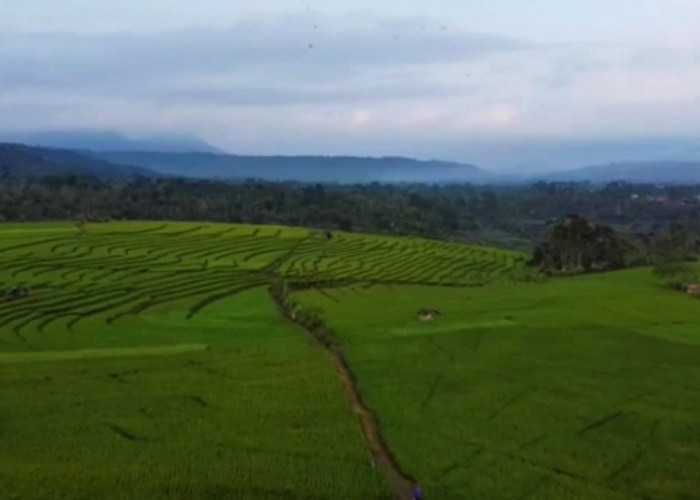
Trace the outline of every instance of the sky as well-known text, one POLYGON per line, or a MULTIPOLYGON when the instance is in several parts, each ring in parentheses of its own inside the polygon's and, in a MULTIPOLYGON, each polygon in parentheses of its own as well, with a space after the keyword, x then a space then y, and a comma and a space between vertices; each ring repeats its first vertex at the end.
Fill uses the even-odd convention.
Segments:
POLYGON ((169 134, 194 134, 223 149, 242 154, 401 155, 471 162, 476 158, 501 169, 513 161, 484 156, 482 150, 527 144, 555 145, 583 141, 691 140, 700 136, 700 0, 444 0, 391 2, 382 0, 257 0, 253 2, 156 0, 0 0, 0 132, 89 129, 114 130, 133 137, 169 134))

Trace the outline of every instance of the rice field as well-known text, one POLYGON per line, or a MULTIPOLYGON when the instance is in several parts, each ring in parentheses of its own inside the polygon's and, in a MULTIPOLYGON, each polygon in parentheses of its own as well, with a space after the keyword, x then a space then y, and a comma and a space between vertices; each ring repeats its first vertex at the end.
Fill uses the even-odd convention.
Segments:
MULTIPOLYGON (((282 276, 291 282, 351 282, 374 283, 378 282, 436 284, 453 286, 474 285, 505 278, 524 263, 523 254, 414 239, 402 239, 338 233, 329 239, 321 233, 300 229, 222 225, 135 223, 90 225, 85 234, 78 235, 73 225, 9 226, 0 229, 0 290, 21 287, 29 289, 29 297, 21 301, 0 303, 0 340, 3 350, 25 349, 33 345, 52 347, 86 323, 94 328, 112 325, 174 302, 184 304, 188 318, 193 318, 211 305, 246 290, 265 285, 275 276, 282 276)), ((96 338, 98 345, 106 339, 96 338)))
MULTIPOLYGON (((61 342, 60 348, 45 347, 56 330, 47 329, 44 350, 4 352, 0 358, 0 497, 24 499, 45 498, 221 498, 244 499, 315 498, 391 498, 385 480, 372 465, 360 429, 332 365, 320 350, 311 348, 301 332, 280 320, 266 290, 258 287, 212 305, 205 313, 187 321, 177 302, 165 309, 111 325, 81 322, 61 342), (92 337, 104 337, 99 348, 81 348, 92 337)), ((40 345, 36 336, 29 336, 34 347, 40 345)))
POLYGON ((474 499, 698 499, 700 484, 700 302, 656 283, 647 269, 616 273, 555 280, 542 284, 500 283, 478 288, 455 288, 412 286, 355 286, 323 291, 311 290, 297 293, 297 300, 324 309, 326 322, 344 342, 344 350, 367 402, 380 416, 385 438, 407 473, 421 481, 427 498, 474 499), (433 308, 441 313, 434 322, 420 322, 415 315, 422 308, 433 308))
POLYGON ((357 414, 330 357, 299 328, 282 317, 266 288, 281 280, 292 285, 294 302, 319 308, 337 340, 364 402, 381 426, 382 437, 404 474, 420 483, 429 499, 696 499, 700 490, 700 355, 699 302, 657 284, 647 269, 531 283, 523 283, 525 254, 417 239, 313 231, 299 228, 133 222, 89 225, 84 233, 71 224, 0 225, 0 290, 24 289, 26 297, 0 300, 0 498, 393 498, 392 487, 372 459, 357 414), (421 308, 439 311, 434 321, 420 321, 421 308))
POLYGON ((0 225, 0 291, 26 290, 26 297, 0 299, 0 497, 13 498, 390 498, 393 492, 374 464, 333 363, 300 329, 282 320, 268 294, 267 285, 281 278, 297 284, 355 284, 366 288, 382 282, 463 286, 510 280, 525 260, 521 254, 420 240, 344 234, 331 235, 303 229, 225 225, 141 223, 90 224, 83 233, 72 224, 0 225))

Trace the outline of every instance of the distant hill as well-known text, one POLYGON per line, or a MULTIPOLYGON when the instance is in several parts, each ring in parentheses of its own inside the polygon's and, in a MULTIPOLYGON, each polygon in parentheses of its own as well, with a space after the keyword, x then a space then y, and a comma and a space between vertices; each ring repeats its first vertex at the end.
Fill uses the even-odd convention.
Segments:
POLYGON ((541 176, 544 180, 555 181, 566 181, 583 182, 588 181, 597 183, 601 182, 622 181, 637 183, 676 183, 681 184, 700 183, 700 161, 692 162, 668 161, 654 161, 652 162, 622 162, 588 167, 567 171, 563 171, 541 176))
MULTIPOLYGON (((243 156, 197 152, 177 153, 142 151, 98 151, 62 149, 11 143, 0 143, 0 172, 19 177, 65 174, 92 175, 103 178, 124 178, 138 175, 146 177, 169 176, 237 181, 252 178, 274 181, 286 181, 336 183, 368 183, 373 182, 396 183, 404 182, 429 183, 462 182, 479 183, 508 183, 519 182, 514 178, 490 174, 472 165, 445 161, 424 161, 400 157, 381 157, 267 156, 243 156)), ((634 183, 653 183, 700 184, 700 161, 651 161, 647 162, 619 162, 545 174, 519 181, 582 182, 605 183, 613 181, 624 181, 634 183)))
POLYGON ((70 174, 83 175, 91 175, 101 178, 124 178, 139 175, 151 177, 159 175, 143 168, 114 164, 110 162, 68 150, 35 147, 18 144, 0 143, 0 175, 10 175, 14 177, 40 177, 50 175, 70 174))
POLYGON ((108 152, 51 148, 9 143, 0 143, 0 171, 17 177, 40 176, 62 174, 93 175, 104 178, 132 177, 136 175, 150 177, 163 175, 205 179, 240 180, 251 178, 279 181, 358 183, 381 182, 419 182, 423 183, 458 182, 484 182, 491 179, 488 174, 472 165, 439 161, 421 161, 413 159, 396 157, 375 158, 306 156, 292 157, 239 156, 207 153, 173 153, 138 151, 123 152, 117 151, 108 152))
POLYGON ((684 138, 659 138, 651 137, 622 139, 613 137, 604 139, 590 138, 547 138, 502 139, 480 140, 467 138, 452 150, 452 154, 458 154, 483 167, 519 176, 545 175, 547 172, 574 169, 584 166, 605 165, 610 163, 637 162, 664 162, 668 161, 691 162, 700 162, 700 139, 684 138))
POLYGON ((393 157, 376 158, 303 156, 244 156, 198 153, 175 154, 135 151, 131 152, 93 152, 95 157, 115 163, 143 167, 160 173, 185 177, 214 178, 233 180, 251 178, 258 178, 266 180, 291 180, 305 182, 329 182, 348 183, 387 182, 483 182, 489 178, 488 174, 472 165, 439 161, 421 161, 407 158, 393 157))
POLYGON ((195 136, 185 135, 162 135, 139 139, 130 139, 114 131, 75 130, 71 131, 42 131, 7 134, 0 134, 0 140, 4 139, 8 142, 28 144, 34 146, 78 150, 115 151, 153 151, 175 153, 195 152, 222 153, 222 151, 195 136))

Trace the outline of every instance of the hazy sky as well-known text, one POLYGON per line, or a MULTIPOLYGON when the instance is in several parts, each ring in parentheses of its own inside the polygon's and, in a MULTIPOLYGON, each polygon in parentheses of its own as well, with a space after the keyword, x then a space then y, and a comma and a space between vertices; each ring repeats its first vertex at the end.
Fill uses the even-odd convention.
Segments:
POLYGON ((616 137, 697 137, 700 123, 700 0, 404 0, 400 1, 272 0, 239 1, 223 0, 0 0, 0 127, 2 131, 93 128, 114 129, 133 136, 166 133, 194 133, 225 149, 239 153, 400 154, 470 161, 464 143, 499 140, 616 137))

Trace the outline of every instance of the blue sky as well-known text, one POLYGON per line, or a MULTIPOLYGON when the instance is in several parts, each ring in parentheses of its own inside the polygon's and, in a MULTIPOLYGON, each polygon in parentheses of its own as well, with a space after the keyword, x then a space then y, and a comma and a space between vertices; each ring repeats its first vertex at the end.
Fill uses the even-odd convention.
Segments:
POLYGON ((647 137, 687 138, 698 135, 700 125, 700 0, 573 0, 405 1, 259 0, 255 2, 144 0, 0 0, 0 131, 91 128, 112 129, 134 136, 167 133, 195 133, 225 149, 241 153, 410 155, 470 161, 466 143, 609 138, 636 139, 647 137))

